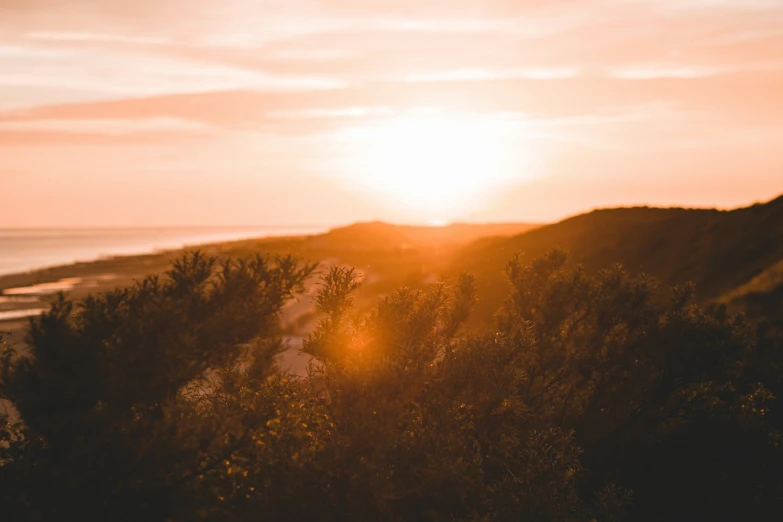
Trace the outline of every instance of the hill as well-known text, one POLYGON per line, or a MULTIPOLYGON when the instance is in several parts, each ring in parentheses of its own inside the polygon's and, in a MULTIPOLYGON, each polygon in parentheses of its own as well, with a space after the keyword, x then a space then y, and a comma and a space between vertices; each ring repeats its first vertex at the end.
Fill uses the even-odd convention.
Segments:
MULTIPOLYGON (((437 280, 446 270, 455 252, 480 238, 509 236, 533 229, 538 225, 512 223, 508 224, 455 224, 443 227, 401 226, 378 222, 356 224, 331 230, 327 233, 307 236, 261 238, 199 246, 207 254, 229 257, 247 257, 258 253, 292 255, 327 266, 338 264, 355 266, 363 276, 363 285, 357 296, 358 304, 368 303, 380 294, 387 293, 400 286, 423 287, 437 280)), ((164 271, 183 251, 173 250, 145 255, 118 257, 54 267, 37 271, 0 277, 0 330, 16 330, 27 322, 18 315, 48 307, 48 296, 59 290, 68 291, 74 299, 111 288, 127 286, 147 275, 164 271)), ((312 309, 308 299, 287 310, 286 321, 293 321, 292 328, 299 331, 308 324, 312 309)))
MULTIPOLYGON (((619 262, 632 272, 646 272, 668 286, 694 282, 700 302, 718 301, 763 317, 783 316, 783 196, 772 201, 734 210, 635 207, 596 210, 549 225, 513 224, 458 224, 442 227, 399 226, 380 222, 360 223, 309 236, 254 239, 202 246, 208 254, 241 257, 257 253, 290 254, 328 266, 338 264, 354 266, 363 274, 363 285, 356 297, 359 306, 400 286, 420 288, 436 281, 442 274, 453 275, 460 270, 474 273, 477 278, 480 302, 473 317, 476 324, 489 322, 508 290, 502 269, 516 252, 531 260, 555 248, 562 248, 591 272, 619 262)), ((109 287, 127 285, 133 280, 164 269, 181 252, 175 251, 140 256, 124 257, 52 268, 27 274, 0 277, 0 289, 75 279, 72 292, 75 297, 109 287)), ((28 302, 24 306, 32 308, 41 304, 28 302)), ((13 305, 0 303, 3 309, 13 305)))
POLYGON ((619 262, 632 272, 646 272, 666 285, 676 285, 692 281, 696 285, 698 299, 703 302, 716 301, 728 302, 738 307, 746 305, 748 298, 759 300, 759 293, 766 297, 764 311, 779 307, 783 279, 783 196, 769 202, 731 211, 708 209, 660 208, 645 207, 604 209, 580 215, 512 237, 483 240, 463 248, 456 256, 452 270, 470 271, 477 275, 480 286, 480 296, 485 304, 480 312, 485 315, 496 308, 506 291, 505 281, 501 275, 505 265, 515 253, 521 253, 527 259, 533 259, 554 248, 562 248, 591 271, 619 262))
POLYGON ((356 251, 392 251, 422 249, 446 249, 465 245, 486 237, 500 237, 517 235, 535 229, 538 225, 519 223, 503 223, 477 224, 457 223, 444 226, 424 226, 396 225, 380 222, 356 223, 355 224, 331 230, 325 234, 311 237, 307 243, 306 248, 326 248, 356 251))

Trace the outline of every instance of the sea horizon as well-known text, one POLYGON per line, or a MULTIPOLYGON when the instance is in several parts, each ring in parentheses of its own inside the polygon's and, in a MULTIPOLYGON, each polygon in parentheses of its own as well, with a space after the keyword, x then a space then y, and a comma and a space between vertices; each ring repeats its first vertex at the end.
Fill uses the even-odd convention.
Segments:
POLYGON ((139 255, 212 243, 256 238, 295 235, 305 235, 322 232, 329 227, 281 226, 222 226, 214 227, 180 226, 163 226, 159 227, 78 227, 0 228, 0 276, 22 273, 81 262, 88 262, 110 257, 139 255))

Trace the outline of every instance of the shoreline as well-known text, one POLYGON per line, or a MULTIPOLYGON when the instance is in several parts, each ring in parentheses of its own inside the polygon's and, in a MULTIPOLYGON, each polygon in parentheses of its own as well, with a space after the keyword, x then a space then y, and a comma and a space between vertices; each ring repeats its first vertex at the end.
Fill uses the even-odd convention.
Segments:
MULTIPOLYGON (((142 252, 98 257, 94 259, 52 265, 20 272, 0 274, 0 332, 13 333, 27 324, 28 319, 48 310, 50 299, 60 292, 64 292, 76 300, 92 293, 130 285, 148 275, 166 270, 174 259, 189 250, 202 250, 213 255, 218 255, 234 248, 251 244, 258 245, 268 242, 299 240, 310 236, 305 234, 287 235, 278 229, 279 234, 271 233, 266 235, 241 237, 200 243, 186 244, 170 248, 158 248, 142 252)), ((300 231, 317 234, 323 231, 313 229, 300 231)))
MULTIPOLYGON (((387 294, 401 287, 422 288, 432 285, 442 276, 453 275, 454 254, 474 243, 524 233, 539 226, 528 224, 456 224, 443 227, 421 227, 371 222, 327 230, 299 230, 300 235, 290 235, 297 230, 273 231, 267 235, 195 244, 137 254, 106 256, 96 260, 54 265, 42 269, 0 275, 0 332, 27 323, 19 315, 32 315, 48 308, 53 297, 60 291, 67 293, 70 300, 78 301, 90 294, 129 286, 149 275, 169 271, 172 262, 185 251, 198 249, 210 256, 241 258, 259 254, 273 256, 291 255, 304 261, 318 263, 323 267, 337 264, 355 267, 362 276, 363 283, 355 295, 358 307, 369 305, 379 296, 387 294), (285 232, 289 235, 273 235, 285 232)), ((289 335, 300 335, 305 331, 313 313, 309 301, 312 296, 306 296, 308 302, 288 309, 281 325, 289 335)))
POLYGON ((148 255, 221 243, 269 238, 300 236, 322 233, 327 230, 322 227, 168 227, 149 228, 130 228, 51 229, 47 228, 27 229, 0 229, 0 247, 5 250, 18 253, 16 258, 0 263, 0 279, 66 266, 97 262, 110 258, 148 255))

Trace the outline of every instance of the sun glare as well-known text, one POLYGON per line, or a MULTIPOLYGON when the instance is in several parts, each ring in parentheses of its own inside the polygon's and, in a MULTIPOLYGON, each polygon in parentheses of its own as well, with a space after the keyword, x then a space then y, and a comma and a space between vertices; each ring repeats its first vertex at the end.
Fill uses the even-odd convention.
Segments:
POLYGON ((492 118, 425 115, 395 118, 351 133, 349 139, 359 142, 360 168, 355 176, 363 187, 430 222, 438 222, 463 216, 487 203, 486 199, 510 183, 524 176, 518 160, 509 154, 507 122, 492 118))

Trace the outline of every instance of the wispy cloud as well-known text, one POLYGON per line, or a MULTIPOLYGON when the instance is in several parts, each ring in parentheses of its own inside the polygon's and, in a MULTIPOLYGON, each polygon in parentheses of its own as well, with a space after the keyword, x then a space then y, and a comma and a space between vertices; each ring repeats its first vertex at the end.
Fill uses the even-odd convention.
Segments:
MULTIPOLYGON (((338 174, 341 162, 362 147, 333 148, 329 138, 348 128, 383 127, 395 119, 448 118, 465 113, 503 129, 504 148, 521 155, 552 154, 541 163, 544 174, 592 177, 584 188, 612 186, 611 177, 646 171, 650 177, 645 186, 667 187, 651 176, 654 169, 676 179, 693 180, 696 171, 740 172, 750 177, 762 171, 780 186, 783 152, 776 130, 783 126, 783 3, 779 0, 219 0, 0 0, 0 141, 3 169, 35 174, 47 183, 26 184, 27 193, 38 196, 55 182, 61 187, 79 187, 74 177, 121 170, 125 180, 137 180, 140 195, 158 191, 163 176, 170 181, 169 208, 189 199, 177 192, 195 171, 205 180, 201 203, 191 209, 198 220, 215 201, 226 201, 225 220, 257 219, 257 205, 240 215, 235 194, 264 199, 275 219, 302 211, 297 199, 304 179, 338 174), (214 174, 233 171, 237 177, 230 191, 215 195, 214 174), (271 181, 290 188, 291 199, 265 196, 271 181), (155 171, 146 186, 135 173, 155 171)), ((25 211, 36 199, 31 196, 15 215, 0 204, 0 221, 37 213, 25 211)), ((130 200, 114 177, 104 185, 118 193, 110 211, 130 200)), ((328 201, 335 195, 318 189, 313 201, 328 201)), ((126 222, 139 218, 129 203, 126 222)), ((513 213, 527 205, 515 200, 513 213)), ((592 203, 579 193, 580 206, 592 203)), ((541 208, 556 204, 542 199, 541 208)))
POLYGON ((307 109, 287 111, 274 111, 267 114, 266 117, 272 119, 319 119, 342 118, 360 118, 386 116, 393 114, 393 110, 385 106, 378 106, 374 107, 350 107, 335 109, 307 109))
MULTIPOLYGON (((672 12, 687 13, 721 10, 732 12, 761 12, 780 9, 780 2, 777 0, 659 0, 652 5, 672 12)), ((627 3, 638 3, 646 0, 621 0, 627 3)))
POLYGON ((471 68, 456 69, 418 73, 390 79, 410 83, 450 82, 455 81, 478 81, 512 79, 542 80, 576 78, 581 70, 577 67, 571 67, 555 68, 535 68, 501 69, 471 68))
POLYGON ((622 67, 611 71, 610 75, 616 78, 630 80, 640 80, 663 79, 667 78, 676 79, 687 79, 704 78, 732 71, 733 69, 729 67, 709 66, 676 66, 637 65, 635 66, 622 67))
POLYGON ((617 67, 610 71, 610 77, 628 80, 677 79, 696 79, 713 77, 718 75, 742 72, 749 73, 778 72, 783 71, 783 60, 778 61, 750 61, 739 64, 711 65, 698 65, 676 64, 667 65, 657 64, 643 64, 617 67))
POLYGON ((172 118, 161 118, 133 119, 119 120, 115 119, 73 120, 39 120, 17 121, 0 121, 0 132, 51 132, 73 134, 98 134, 116 136, 155 132, 192 133, 202 133, 210 131, 211 127, 201 122, 172 118))
POLYGON ((270 52, 267 58, 274 61, 331 61, 351 59, 361 56, 363 54, 354 49, 320 48, 291 48, 270 52))
POLYGON ((170 38, 151 36, 146 36, 130 35, 107 33, 81 32, 49 31, 36 31, 25 35, 31 40, 50 42, 65 42, 108 43, 152 45, 162 45, 171 43, 170 38))
POLYGON ((0 76, 0 88, 28 88, 39 89, 40 99, 32 99, 29 103, 50 104, 59 102, 56 92, 40 90, 46 88, 64 91, 86 91, 95 93, 96 99, 108 99, 120 97, 138 97, 172 93, 194 93, 227 90, 295 91, 333 89, 346 86, 343 81, 329 78, 276 74, 245 68, 204 61, 159 55, 93 48, 80 49, 65 47, 60 48, 44 47, 0 46, 0 69, 10 72, 0 76))

